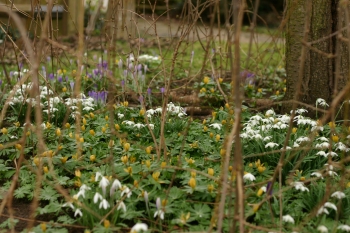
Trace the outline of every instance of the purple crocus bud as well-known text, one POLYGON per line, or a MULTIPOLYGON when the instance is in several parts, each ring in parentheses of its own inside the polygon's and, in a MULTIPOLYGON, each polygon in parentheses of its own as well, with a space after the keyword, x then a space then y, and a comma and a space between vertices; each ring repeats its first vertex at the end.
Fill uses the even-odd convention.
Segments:
POLYGON ((139 101, 142 106, 144 99, 142 95, 139 96, 139 101))
POLYGON ((11 78, 14 74, 14 72, 12 71, 10 71, 9 75, 11 78))
POLYGON ((49 56, 46 57, 47 62, 50 62, 51 61, 51 57, 49 56))
POLYGON ((125 85, 125 80, 121 80, 121 86, 124 87, 125 85))
POLYGON ((0 80, 0 87, 2 84, 2 80, 0 80))
POLYGON ((147 90, 147 94, 150 95, 151 95, 151 88, 148 88, 147 90))
POLYGON ((126 70, 123 71, 123 76, 126 77, 127 77, 128 73, 128 71, 126 70))
POLYGON ((73 91, 74 87, 74 82, 72 81, 71 80, 70 85, 70 86, 73 91))
POLYGON ((68 76, 65 77, 66 81, 67 83, 69 79, 69 77, 68 76))
POLYGON ((266 192, 268 192, 268 195, 272 195, 272 182, 270 181, 267 183, 266 192))
POLYGON ((142 67, 142 64, 138 64, 137 69, 139 71, 141 71, 142 67))
POLYGON ((133 69, 133 63, 130 63, 128 67, 130 71, 131 70, 133 69))
POLYGON ((58 82, 62 83, 63 79, 63 77, 62 76, 58 76, 57 80, 58 78, 58 82))
POLYGON ((123 63, 122 59, 119 59, 118 64, 119 69, 122 69, 123 65, 123 63))
POLYGON ((107 69, 108 65, 107 61, 103 61, 102 66, 104 69, 107 69))
POLYGON ((50 73, 49 76, 48 76, 51 81, 54 79, 54 74, 52 73, 50 73))
POLYGON ((42 70, 43 72, 46 71, 46 70, 45 66, 42 66, 42 70))
POLYGON ((163 95, 165 93, 165 89, 166 88, 162 87, 161 86, 160 91, 163 95))
POLYGON ((21 70, 23 67, 23 63, 21 61, 19 64, 19 69, 21 70))

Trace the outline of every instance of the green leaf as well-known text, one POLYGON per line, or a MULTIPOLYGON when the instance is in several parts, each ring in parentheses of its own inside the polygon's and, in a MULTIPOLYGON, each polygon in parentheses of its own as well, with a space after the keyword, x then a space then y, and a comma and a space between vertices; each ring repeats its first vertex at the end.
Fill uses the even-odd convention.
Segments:
POLYGON ((26 195, 30 195, 28 194, 33 193, 32 186, 33 185, 28 184, 26 185, 24 185, 18 188, 14 191, 14 197, 16 198, 20 198, 18 199, 26 197, 26 195))
POLYGON ((56 199, 60 196, 59 195, 55 189, 54 189, 50 186, 44 186, 44 187, 41 192, 39 199, 42 200, 49 200, 53 201, 54 200, 58 200, 56 199))

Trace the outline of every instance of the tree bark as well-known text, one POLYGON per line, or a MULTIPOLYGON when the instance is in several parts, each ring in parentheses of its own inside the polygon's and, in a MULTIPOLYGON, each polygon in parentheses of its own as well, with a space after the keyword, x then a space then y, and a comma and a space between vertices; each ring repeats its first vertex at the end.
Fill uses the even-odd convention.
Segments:
MULTIPOLYGON (((296 100, 314 106, 318 98, 325 99, 328 103, 344 84, 345 73, 348 77, 348 68, 349 62, 348 49, 348 45, 338 39, 335 32, 338 30, 339 26, 344 25, 345 14, 338 14, 338 1, 332 0, 297 0, 287 0, 287 11, 286 18, 287 22, 286 31, 286 54, 287 90, 285 96, 285 100, 296 100), (304 57, 301 57, 301 52, 304 48, 304 57), (306 29, 304 25, 309 25, 306 29)), ((291 110, 291 104, 286 104, 283 108, 284 113, 291 110)))

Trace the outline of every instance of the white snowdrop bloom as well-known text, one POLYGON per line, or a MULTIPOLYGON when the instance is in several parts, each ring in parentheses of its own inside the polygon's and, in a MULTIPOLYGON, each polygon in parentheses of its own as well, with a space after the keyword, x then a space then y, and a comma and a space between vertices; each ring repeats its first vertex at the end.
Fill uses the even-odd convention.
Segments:
POLYGON ((296 148, 300 147, 300 145, 298 143, 294 142, 293 147, 296 148))
POLYGON ((316 155, 327 157, 327 153, 323 151, 319 151, 316 155))
POLYGON ((317 227, 317 230, 322 233, 328 233, 328 230, 326 226, 322 225, 321 225, 317 227))
POLYGON ((245 139, 249 138, 249 135, 246 133, 241 133, 240 136, 241 138, 245 139))
POLYGON ((154 109, 150 109, 146 111, 146 113, 148 116, 149 117, 153 116, 156 112, 154 109))
POLYGON ((316 140, 324 142, 329 142, 329 139, 325 137, 322 136, 322 137, 317 138, 316 140))
POLYGON ((148 125, 152 131, 153 129, 154 131, 154 124, 148 124, 148 125))
POLYGON ((254 175, 250 173, 246 173, 243 177, 244 182, 245 181, 250 180, 248 181, 252 181, 256 180, 255 176, 254 175))
POLYGON ((80 209, 76 208, 78 209, 75 210, 74 217, 82 217, 83 215, 80 209))
POLYGON ((323 131, 324 127, 322 126, 312 126, 311 130, 312 132, 317 131, 323 131))
POLYGON ((252 116, 249 120, 249 121, 253 120, 254 121, 261 121, 262 119, 262 117, 261 116, 257 114, 257 115, 252 116))
POLYGON ((336 172, 332 171, 328 171, 328 173, 327 171, 328 175, 333 177, 334 176, 338 176, 338 174, 336 172))
POLYGON ((316 216, 323 214, 323 213, 327 215, 329 214, 329 212, 323 205, 322 208, 321 206, 317 212, 316 216))
POLYGON ((316 101, 316 107, 319 105, 323 107, 328 107, 329 106, 325 100, 321 98, 318 98, 316 101))
POLYGON ((331 196, 332 197, 336 197, 334 198, 340 199, 345 198, 345 193, 344 193, 340 191, 338 191, 334 192, 331 196))
POLYGON ((138 124, 134 124, 134 128, 138 128, 139 129, 144 127, 146 126, 140 123, 136 123, 138 124))
POLYGON ((332 170, 333 170, 334 166, 333 168, 333 165, 327 163, 323 165, 326 166, 327 169, 332 170))
POLYGON ((125 120, 127 121, 123 121, 122 124, 126 124, 130 126, 136 124, 132 121, 131 121, 125 120))
POLYGON ((95 204, 100 200, 102 201, 103 199, 102 195, 97 192, 96 192, 94 196, 93 200, 95 204))
POLYGON ((71 208, 73 210, 75 210, 75 208, 73 204, 71 203, 73 202, 66 202, 68 203, 64 203, 62 206, 62 207, 66 207, 67 206, 71 208))
POLYGON ((340 142, 339 142, 334 145, 336 148, 336 150, 347 152, 349 150, 344 143, 340 142))
POLYGON ((110 183, 108 179, 105 177, 103 175, 99 183, 99 187, 102 189, 104 196, 106 193, 106 188, 109 184, 110 183))
POLYGON ((187 114, 183 112, 179 113, 178 112, 178 117, 181 118, 184 116, 188 115, 187 114))
POLYGON ((272 136, 268 136, 264 137, 263 141, 270 141, 272 138, 272 136))
POLYGON ((319 178, 321 178, 321 176, 323 180, 323 177, 321 173, 319 172, 314 172, 310 174, 312 175, 310 176, 315 176, 319 178))
POLYGON ((117 179, 115 179, 112 184, 110 188, 110 196, 113 196, 116 190, 122 187, 122 186, 119 180, 117 179))
MULTIPOLYGON (((309 112, 305 109, 302 108, 298 109, 294 112, 296 112, 296 114, 303 115, 301 114, 306 113, 309 112)), ((293 111, 292 109, 291 113, 292 115, 292 111, 293 111)))
POLYGON ((123 201, 119 201, 118 203, 117 210, 121 210, 119 209, 123 210, 124 214, 126 211, 126 206, 124 202, 123 201))
POLYGON ((291 186, 292 184, 296 190, 299 190, 303 192, 305 191, 309 192, 309 189, 306 187, 305 187, 303 182, 292 182, 291 186))
POLYGON ((320 149, 328 149, 330 145, 328 142, 323 142, 319 144, 317 144, 316 143, 315 148, 320 149))
POLYGON ((155 212, 154 217, 155 219, 158 215, 160 219, 164 220, 164 211, 160 209, 159 209, 155 212))
POLYGON ((124 118, 124 114, 119 113, 117 114, 119 119, 120 119, 124 118))
MULTIPOLYGON (((286 150, 291 150, 292 148, 290 146, 286 146, 286 150)), ((282 147, 281 149, 283 149, 282 147)))
POLYGON ((100 210, 102 208, 106 210, 107 209, 111 206, 110 205, 106 199, 103 199, 100 204, 99 207, 100 210))
POLYGON ((81 195, 84 199, 85 197, 85 193, 87 190, 91 190, 91 188, 84 184, 80 187, 79 193, 78 191, 77 196, 78 199, 81 195))
POLYGON ((127 197, 128 198, 130 198, 132 194, 131 190, 126 186, 124 186, 120 189, 122 189, 121 196, 122 198, 125 194, 127 197))
POLYGON ((271 110, 267 110, 265 114, 265 116, 270 116, 275 115, 275 113, 273 109, 269 109, 271 110))
POLYGON ((265 147, 266 148, 273 148, 279 145, 279 144, 272 142, 270 142, 266 144, 265 147))
POLYGON ((76 106, 70 106, 70 109, 73 111, 78 109, 78 107, 76 106))
POLYGON ((209 126, 215 128, 213 129, 217 129, 220 130, 222 126, 222 124, 216 123, 212 123, 214 124, 210 124, 209 126))
POLYGON ((280 123, 280 129, 285 129, 289 127, 289 125, 285 123, 280 123))
POLYGON ((328 156, 326 156, 327 158, 330 154, 331 157, 337 157, 338 155, 338 154, 332 151, 330 153, 329 151, 326 155, 328 156))
POLYGON ((156 108, 155 111, 155 112, 160 113, 162 113, 162 108, 158 107, 160 108, 156 108))
POLYGON ((348 225, 340 225, 336 228, 343 231, 350 232, 350 226, 348 225))
POLYGON ((89 107, 87 106, 83 108, 83 111, 92 111, 95 109, 93 107, 89 107))
POLYGON ((302 136, 302 137, 297 138, 296 141, 298 144, 303 143, 301 142, 306 142, 310 141, 310 138, 302 136))
POLYGON ((263 139, 261 135, 260 134, 256 134, 253 136, 255 140, 262 140, 263 139))
POLYGON ((336 212, 337 210, 337 209, 336 205, 330 202, 325 202, 324 207, 330 208, 335 210, 336 212))
POLYGON ((137 233, 141 231, 147 231, 148 229, 148 228, 147 224, 143 223, 136 223, 131 229, 130 233, 137 233))
POLYGON ((294 224, 295 222, 293 218, 294 217, 292 217, 289 215, 284 215, 282 218, 283 221, 285 222, 294 224))

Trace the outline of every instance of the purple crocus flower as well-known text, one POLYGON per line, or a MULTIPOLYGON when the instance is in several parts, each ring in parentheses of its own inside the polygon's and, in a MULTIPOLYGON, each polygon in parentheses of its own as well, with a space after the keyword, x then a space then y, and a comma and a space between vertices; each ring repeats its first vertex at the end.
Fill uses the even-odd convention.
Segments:
POLYGON ((163 95, 165 93, 165 89, 166 88, 162 87, 161 86, 160 91, 163 95))
POLYGON ((267 183, 266 192, 268 192, 268 195, 272 195, 272 182, 270 181, 267 183))
POLYGON ((62 76, 58 76, 57 80, 58 78, 58 82, 62 83, 63 79, 63 77, 62 76))
POLYGON ((51 81, 54 80, 54 74, 52 73, 50 73, 48 77, 51 81))
POLYGON ((70 84, 72 91, 74 88, 74 82, 72 81, 71 80, 70 84))
POLYGON ((139 96, 139 101, 142 106, 144 99, 142 95, 139 96))
POLYGON ((0 80, 0 87, 2 84, 2 80, 0 80))
POLYGON ((121 80, 121 86, 124 87, 125 85, 125 80, 121 80))
POLYGON ((123 71, 123 76, 126 77, 127 77, 128 73, 128 71, 126 70, 123 71))
POLYGON ((10 71, 9 76, 12 78, 14 74, 14 71, 10 71))
POLYGON ((141 71, 142 67, 142 64, 138 64, 137 69, 139 71, 141 71))
POLYGON ((103 61, 102 63, 102 67, 105 69, 107 69, 108 65, 107 61, 103 61))
POLYGON ((23 63, 20 62, 19 65, 19 66, 20 71, 23 67, 23 63))
POLYGON ((151 88, 148 88, 147 90, 147 94, 150 95, 151 95, 151 88))

